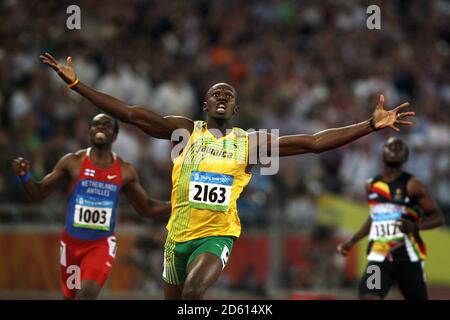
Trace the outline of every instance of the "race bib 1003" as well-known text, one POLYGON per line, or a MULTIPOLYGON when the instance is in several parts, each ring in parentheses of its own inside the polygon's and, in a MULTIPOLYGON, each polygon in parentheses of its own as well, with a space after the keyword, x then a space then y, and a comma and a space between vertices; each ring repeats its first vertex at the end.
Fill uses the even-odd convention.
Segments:
POLYGON ((189 196, 190 206, 194 208, 225 212, 228 211, 231 197, 231 190, 234 178, 232 175, 198 171, 192 171, 190 179, 189 190, 189 196))
POLYGON ((380 204, 372 207, 371 212, 372 221, 369 236, 369 240, 376 240, 389 241, 403 239, 403 234, 400 230, 398 226, 398 221, 401 217, 405 210, 403 206, 396 205, 392 204, 380 204))
POLYGON ((74 216, 74 227, 93 229, 100 230, 109 231, 113 205, 113 201, 105 200, 97 201, 93 200, 89 200, 80 196, 75 199, 76 200, 74 216))

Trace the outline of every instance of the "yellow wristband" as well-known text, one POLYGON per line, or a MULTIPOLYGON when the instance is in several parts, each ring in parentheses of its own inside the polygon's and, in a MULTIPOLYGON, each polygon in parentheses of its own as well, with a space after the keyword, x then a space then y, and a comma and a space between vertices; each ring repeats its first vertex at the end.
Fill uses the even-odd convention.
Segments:
POLYGON ((79 79, 77 78, 76 77, 75 81, 73 81, 70 85, 69 83, 68 87, 71 88, 78 84, 79 83, 79 79))

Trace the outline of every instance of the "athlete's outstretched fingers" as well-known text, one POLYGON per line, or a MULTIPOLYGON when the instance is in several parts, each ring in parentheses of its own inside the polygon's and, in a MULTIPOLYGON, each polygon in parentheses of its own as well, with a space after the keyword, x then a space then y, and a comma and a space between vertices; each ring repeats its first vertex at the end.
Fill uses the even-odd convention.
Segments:
POLYGON ((57 64, 54 63, 44 56, 41 55, 40 57, 43 63, 47 64, 49 66, 56 71, 60 70, 59 69, 57 65, 57 64))
POLYGON ((412 125, 413 123, 412 121, 400 120, 396 120, 395 124, 396 122, 396 124, 407 125, 412 125))
POLYGON ((396 107, 393 111, 397 113, 397 112, 406 107, 410 105, 409 104, 408 102, 406 103, 404 103, 396 107))
POLYGON ((376 109, 383 109, 384 105, 384 96, 382 93, 379 98, 379 102, 376 107, 376 109))
POLYGON ((43 60, 41 61, 54 69, 55 69, 58 67, 47 59, 43 58, 40 60, 43 60))
POLYGON ((58 64, 58 62, 50 53, 46 52, 44 55, 46 58, 56 65, 58 64))
POLYGON ((410 116, 414 116, 415 114, 415 112, 404 112, 397 114, 401 117, 399 118, 402 118, 410 116))
POLYGON ((40 56, 43 63, 47 64, 48 65, 54 69, 55 71, 59 71, 60 68, 59 65, 58 61, 50 54, 46 52, 47 53, 43 53, 45 54, 40 56))
POLYGON ((400 129, 393 125, 389 125, 389 127, 398 132, 400 131, 400 129))
POLYGON ((222 262, 216 255, 207 252, 201 254, 192 261, 188 268, 188 274, 184 286, 182 298, 184 299, 195 300, 202 299, 207 290, 216 282, 222 271, 222 262))

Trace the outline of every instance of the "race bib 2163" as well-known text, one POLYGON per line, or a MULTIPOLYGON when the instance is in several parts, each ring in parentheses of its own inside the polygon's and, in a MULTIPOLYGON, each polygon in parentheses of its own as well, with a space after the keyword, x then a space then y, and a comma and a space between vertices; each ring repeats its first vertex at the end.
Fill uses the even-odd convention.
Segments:
POLYGON ((204 209, 224 212, 228 211, 231 197, 231 191, 234 178, 232 175, 198 171, 192 171, 190 179, 189 190, 189 201, 192 208, 204 209))

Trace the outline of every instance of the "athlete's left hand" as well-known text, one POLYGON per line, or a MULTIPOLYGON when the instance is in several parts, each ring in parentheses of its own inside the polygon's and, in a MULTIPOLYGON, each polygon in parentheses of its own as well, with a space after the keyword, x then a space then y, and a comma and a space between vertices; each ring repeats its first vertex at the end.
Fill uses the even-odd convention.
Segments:
POLYGON ((418 230, 418 226, 417 223, 412 221, 402 218, 398 220, 397 219, 398 226, 401 232, 406 233, 404 234, 412 233, 418 230))
POLYGON ((70 56, 66 59, 67 63, 68 64, 64 65, 60 63, 49 53, 44 53, 46 54, 40 55, 40 57, 41 61, 51 67, 60 77, 64 81, 68 84, 70 84, 76 81, 77 77, 73 64, 72 58, 70 56))
POLYGON ((391 110, 384 110, 384 95, 380 95, 379 102, 375 109, 373 113, 373 123, 376 129, 380 129, 384 128, 389 127, 396 131, 400 131, 400 129, 395 126, 396 124, 405 125, 410 125, 414 122, 403 120, 402 119, 406 117, 415 115, 415 112, 400 112, 400 110, 410 105, 408 103, 404 103, 398 106, 391 110))

